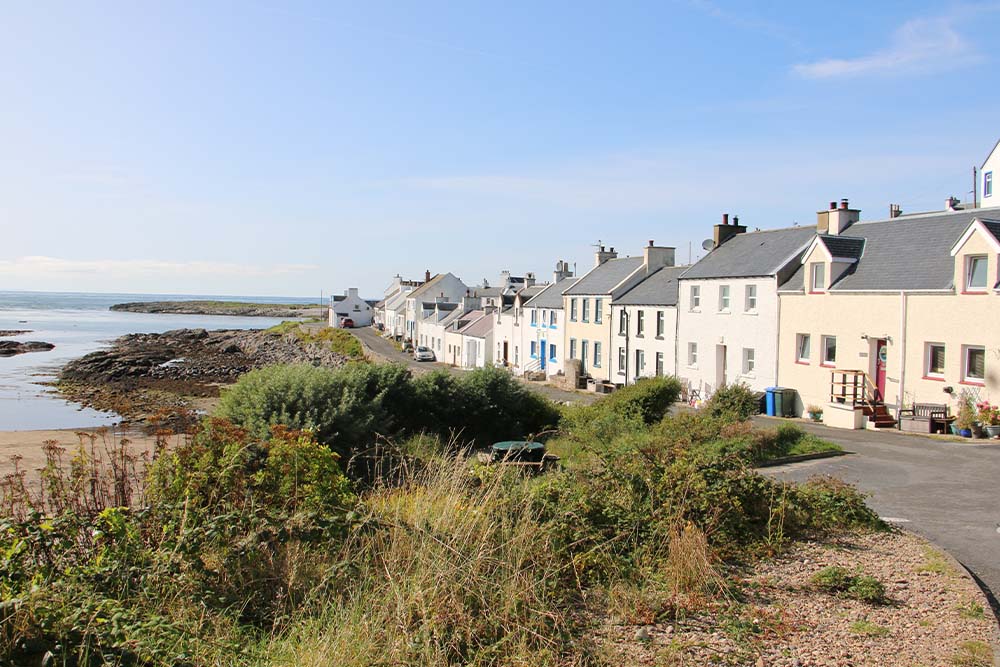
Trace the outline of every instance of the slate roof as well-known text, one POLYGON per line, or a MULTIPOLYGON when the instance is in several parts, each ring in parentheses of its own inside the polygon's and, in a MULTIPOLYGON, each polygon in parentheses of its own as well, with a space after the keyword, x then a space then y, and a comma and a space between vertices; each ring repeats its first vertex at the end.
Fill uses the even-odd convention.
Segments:
POLYGON ((999 220, 988 220, 984 218, 981 218, 984 225, 997 240, 1000 241, 1000 210, 995 217, 999 220))
POLYGON ((610 259, 581 277, 574 285, 563 293, 567 295, 602 295, 609 294, 612 289, 637 270, 643 264, 643 257, 630 257, 610 259))
MULTIPOLYGON (((844 275, 829 287, 829 291, 868 291, 941 290, 953 288, 954 259, 949 253, 974 218, 981 218, 993 234, 1000 233, 1000 211, 991 212, 982 208, 958 211, 908 215, 886 220, 856 223, 845 230, 849 238, 862 239, 865 244, 859 261, 852 265, 844 275)), ((800 266, 792 276, 779 288, 783 291, 803 290, 805 267, 800 266)))
POLYGON ((410 293, 400 293, 386 300, 385 307, 386 310, 398 310, 402 309, 410 293))
POLYGON ((834 258, 843 258, 858 259, 862 256, 866 239, 852 236, 841 236, 821 235, 819 238, 834 258))
POLYGON ((483 311, 474 311, 475 314, 478 314, 478 318, 473 320, 457 331, 458 333, 472 337, 483 338, 492 330, 492 318, 487 316, 483 311))
POLYGON ((449 273, 444 274, 436 274, 431 280, 424 283, 407 294, 407 298, 414 298, 423 296, 433 289, 442 281, 445 276, 452 275, 449 273))
POLYGON ((554 309, 563 309, 563 293, 577 282, 580 279, 576 277, 569 277, 547 286, 539 293, 525 303, 526 307, 554 309))
POLYGON ((815 226, 786 228, 738 234, 710 252, 682 275, 682 279, 758 277, 774 275, 778 269, 798 252, 804 250, 817 234, 815 226))
POLYGON ((516 293, 521 298, 523 302, 529 300, 543 291, 548 287, 548 284, 541 284, 523 288, 516 293))
POLYGON ((678 298, 678 279, 682 273, 690 267, 687 266, 662 267, 645 278, 634 287, 619 298, 614 301, 614 305, 651 305, 676 306, 678 298))

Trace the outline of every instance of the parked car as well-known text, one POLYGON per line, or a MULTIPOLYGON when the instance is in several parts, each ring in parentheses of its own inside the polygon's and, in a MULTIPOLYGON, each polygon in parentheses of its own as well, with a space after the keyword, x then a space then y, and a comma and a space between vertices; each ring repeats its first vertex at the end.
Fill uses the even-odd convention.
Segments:
POLYGON ((355 325, 353 319, 347 317, 343 317, 340 321, 341 328, 354 328, 355 325))
POLYGON ((435 361, 435 354, 428 348, 424 346, 419 346, 414 350, 413 357, 415 361, 435 361))

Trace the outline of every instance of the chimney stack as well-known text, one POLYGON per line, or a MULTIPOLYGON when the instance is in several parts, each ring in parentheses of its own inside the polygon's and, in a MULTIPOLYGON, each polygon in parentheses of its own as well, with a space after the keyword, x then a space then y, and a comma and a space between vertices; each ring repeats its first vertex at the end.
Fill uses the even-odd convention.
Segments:
POLYGON ((553 275, 553 283, 557 283, 574 275, 567 262, 559 260, 556 265, 553 275))
POLYGON ((430 269, 426 270, 425 271, 425 282, 429 282, 431 279, 431 274, 429 270, 430 269))
POLYGON ((818 234, 840 235, 851 225, 860 220, 860 210, 850 208, 848 199, 842 198, 839 207, 835 201, 830 202, 829 210, 817 212, 817 230, 818 234))
POLYGON ((534 272, 527 272, 525 276, 525 287, 533 287, 536 283, 536 278, 534 272))
POLYGON ((595 267, 599 266, 609 260, 617 258, 617 254, 612 246, 607 252, 604 245, 600 245, 598 251, 595 255, 595 267))
POLYGON ((960 200, 954 196, 951 196, 947 198, 945 205, 945 209, 948 211, 953 211, 958 210, 957 208, 960 200))
POLYGON ((675 262, 675 248, 671 247, 657 247, 651 239, 648 246, 644 248, 643 258, 643 262, 646 272, 646 276, 665 266, 673 266, 675 262))
POLYGON ((746 232, 746 227, 738 224, 738 218, 734 216, 733 224, 729 224, 729 214, 725 212, 722 216, 722 223, 714 226, 713 231, 713 248, 717 248, 735 236, 746 232))
POLYGON ((900 216, 902 212, 900 204, 889 204, 889 218, 892 219, 896 218, 900 216))

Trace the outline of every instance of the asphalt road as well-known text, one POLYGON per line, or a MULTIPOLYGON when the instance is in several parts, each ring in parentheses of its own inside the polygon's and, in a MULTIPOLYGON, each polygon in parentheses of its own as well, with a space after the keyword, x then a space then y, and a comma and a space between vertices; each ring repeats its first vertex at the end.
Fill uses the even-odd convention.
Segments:
MULTIPOLYGON (((396 349, 394 345, 369 326, 350 330, 356 336, 372 351, 378 356, 386 360, 404 364, 415 372, 419 373, 442 369, 457 375, 468 371, 438 362, 418 362, 414 360, 411 354, 404 354, 396 349)), ((574 402, 591 403, 599 397, 595 394, 584 392, 575 392, 565 391, 549 385, 536 382, 522 381, 528 388, 552 400, 562 402, 574 402)))
MULTIPOLYGON (((850 431, 806 423, 804 428, 853 452, 847 456, 803 462, 764 470, 768 474, 799 482, 817 474, 830 474, 853 484, 870 495, 869 503, 882 517, 920 534, 947 550, 977 577, 990 596, 995 612, 999 612, 996 599, 1000 592, 1000 444, 980 444, 952 442, 892 432, 850 431)), ((759 423, 773 426, 775 419, 759 418, 759 423)))

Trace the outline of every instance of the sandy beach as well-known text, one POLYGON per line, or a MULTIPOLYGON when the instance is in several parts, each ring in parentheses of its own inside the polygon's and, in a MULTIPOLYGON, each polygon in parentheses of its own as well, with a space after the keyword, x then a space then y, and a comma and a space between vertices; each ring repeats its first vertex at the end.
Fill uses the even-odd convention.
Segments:
MULTIPOLYGON (((82 434, 92 434, 96 436, 96 447, 103 451, 106 445, 123 438, 127 438, 133 451, 137 454, 152 451, 155 441, 154 436, 144 434, 140 431, 103 428, 86 428, 82 429, 10 431, 0 431, 0 477, 15 471, 14 457, 21 457, 17 464, 20 469, 28 472, 28 477, 32 478, 45 463, 46 459, 44 449, 46 442, 53 441, 66 448, 68 457, 81 441, 82 434)), ((172 444, 180 436, 171 436, 170 443, 172 444)))

